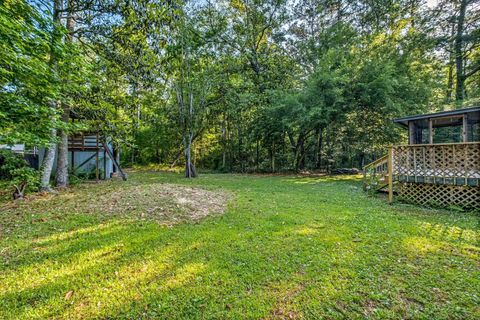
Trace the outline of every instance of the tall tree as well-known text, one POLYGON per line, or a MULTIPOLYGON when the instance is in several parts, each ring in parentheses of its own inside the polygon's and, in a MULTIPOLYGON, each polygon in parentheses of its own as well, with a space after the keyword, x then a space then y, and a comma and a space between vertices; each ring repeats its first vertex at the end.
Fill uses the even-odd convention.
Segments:
MULTIPOLYGON (((41 174, 40 187, 41 191, 51 192, 50 182, 50 179, 55 159, 56 149, 57 130, 56 127, 56 112, 60 101, 52 99, 49 103, 52 112, 50 128, 50 139, 49 143, 46 147, 41 168, 41 174)), ((53 7, 53 21, 51 41, 50 60, 50 67, 55 77, 56 84, 58 84, 58 60, 57 43, 62 41, 63 34, 61 22, 61 15, 63 8, 63 0, 54 0, 53 7)))
MULTIPOLYGON (((465 43, 478 41, 480 38, 478 30, 473 31, 469 35, 465 27, 466 21, 471 19, 466 20, 466 16, 467 12, 470 12, 467 8, 476 1, 470 0, 460 0, 459 5, 457 18, 456 33, 454 43, 455 62, 456 70, 456 101, 462 101, 465 97, 465 81, 470 77, 480 71, 480 62, 472 66, 467 70, 463 67, 468 64, 469 49, 465 48, 465 43)), ((478 20, 478 17, 474 18, 478 20)))
POLYGON ((212 66, 212 55, 211 48, 208 44, 208 34, 205 34, 205 30, 197 30, 192 22, 196 20, 188 16, 187 12, 183 12, 179 17, 174 29, 176 34, 172 39, 173 56, 171 60, 171 65, 175 71, 173 74, 173 89, 175 93, 175 99, 178 109, 178 122, 182 135, 182 139, 185 161, 185 176, 192 179, 198 175, 192 159, 192 146, 194 141, 205 129, 209 119, 210 106, 213 104, 213 88, 216 84, 216 75, 212 66))
POLYGON ((474 92, 468 93, 468 83, 470 80, 475 81, 475 76, 480 70, 480 63, 475 58, 475 51, 478 50, 480 37, 479 29, 480 25, 479 12, 480 14, 480 4, 474 0, 458 0, 456 1, 440 1, 437 6, 433 9, 429 15, 430 31, 431 36, 437 40, 440 49, 447 57, 447 66, 446 93, 447 101, 450 101, 454 90, 455 96, 455 100, 461 105, 465 99, 472 98, 479 93, 474 92))
MULTIPOLYGON (((56 177, 56 188, 64 188, 68 186, 68 130, 70 115, 70 105, 64 101, 61 104, 61 119, 63 123, 63 127, 58 131, 58 140, 59 140, 57 148, 58 151, 56 177)), ((66 28, 67 34, 66 39, 71 45, 73 42, 73 38, 75 30, 75 20, 74 16, 75 4, 75 0, 67 0, 67 9, 66 28)))

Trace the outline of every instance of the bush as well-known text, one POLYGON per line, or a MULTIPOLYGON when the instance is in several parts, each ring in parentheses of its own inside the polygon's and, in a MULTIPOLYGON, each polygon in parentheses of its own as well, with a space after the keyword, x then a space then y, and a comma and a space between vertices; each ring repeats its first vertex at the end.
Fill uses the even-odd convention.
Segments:
POLYGON ((24 197, 24 194, 28 187, 29 190, 38 190, 39 184, 39 172, 31 167, 24 167, 20 168, 12 170, 12 184, 15 190, 13 195, 14 199, 19 199, 24 197))
MULTIPOLYGON (((76 172, 75 175, 79 180, 91 180, 96 179, 96 170, 95 168, 91 168, 87 171, 84 171, 76 172)), ((100 178, 103 177, 103 172, 104 172, 100 167, 99 170, 99 176, 100 178)))
POLYGON ((26 190, 34 190, 38 189, 39 183, 39 172, 29 166, 27 162, 20 156, 8 150, 0 150, 0 179, 7 180, 9 185, 14 188, 13 199, 19 199, 23 198, 26 190))
POLYGON ((9 150, 0 150, 0 179, 5 180, 9 180, 13 179, 13 174, 15 170, 23 167, 27 167, 28 163, 20 156, 16 154, 9 150))

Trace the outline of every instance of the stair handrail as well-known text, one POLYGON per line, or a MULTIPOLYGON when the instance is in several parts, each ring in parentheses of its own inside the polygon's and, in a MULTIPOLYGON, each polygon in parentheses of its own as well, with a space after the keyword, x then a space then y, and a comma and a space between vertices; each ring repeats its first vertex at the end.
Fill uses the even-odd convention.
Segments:
POLYGON ((388 162, 388 154, 387 154, 364 166, 364 169, 363 167, 364 172, 372 167, 377 167, 384 164, 388 162))
POLYGON ((388 154, 387 154, 364 166, 363 171, 363 187, 364 191, 368 191, 370 189, 371 181, 376 179, 377 174, 381 175, 379 176, 384 178, 389 175, 388 174, 388 154), (387 164, 387 168, 386 168, 382 170, 377 170, 379 169, 383 169, 381 168, 387 164), (370 173, 371 175, 370 179, 367 178, 370 173))

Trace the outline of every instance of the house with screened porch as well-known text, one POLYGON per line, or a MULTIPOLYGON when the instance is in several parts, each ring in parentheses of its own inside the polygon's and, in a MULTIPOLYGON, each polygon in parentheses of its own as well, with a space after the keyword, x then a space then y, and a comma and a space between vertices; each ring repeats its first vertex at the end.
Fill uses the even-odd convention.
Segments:
POLYGON ((408 130, 408 144, 391 146, 387 155, 365 166, 364 171, 364 188, 368 190, 383 190, 388 192, 389 203, 393 201, 395 197, 403 201, 424 205, 448 207, 455 206, 466 208, 480 208, 480 106, 462 109, 410 116, 394 119, 394 122, 408 130))

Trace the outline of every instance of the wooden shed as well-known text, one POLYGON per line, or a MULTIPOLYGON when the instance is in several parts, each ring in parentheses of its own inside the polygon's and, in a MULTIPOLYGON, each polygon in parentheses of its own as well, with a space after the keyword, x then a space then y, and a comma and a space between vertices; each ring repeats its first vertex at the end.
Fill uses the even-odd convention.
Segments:
MULTIPOLYGON (((102 179, 106 180, 118 174, 125 180, 126 176, 120 166, 118 154, 109 139, 100 132, 83 132, 74 134, 68 137, 68 161, 70 171, 75 174, 82 174, 93 173, 96 180, 102 179)), ((39 164, 43 160, 45 148, 41 148, 38 153, 39 157, 39 164)), ((55 157, 54 164, 54 171, 57 164, 57 157, 55 157)))
POLYGON ((387 155, 364 167, 366 189, 374 189, 388 188, 389 201, 393 201, 394 193, 399 198, 405 201, 414 203, 447 207, 452 206, 471 208, 480 208, 480 107, 467 108, 435 113, 409 116, 392 120, 408 130, 408 144, 391 146, 387 155))

